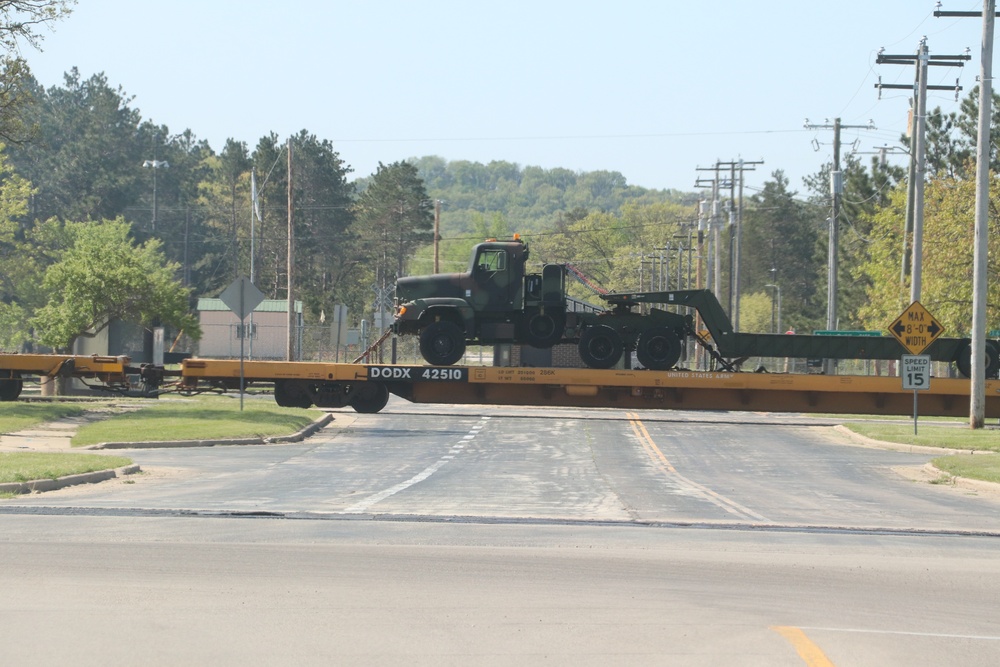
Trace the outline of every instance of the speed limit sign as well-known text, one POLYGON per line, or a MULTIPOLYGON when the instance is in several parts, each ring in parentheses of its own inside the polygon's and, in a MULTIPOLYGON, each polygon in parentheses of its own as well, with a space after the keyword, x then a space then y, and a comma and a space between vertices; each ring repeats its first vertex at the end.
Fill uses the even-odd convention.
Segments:
POLYGON ((902 390, 926 390, 930 388, 930 355, 902 355, 901 361, 902 390))

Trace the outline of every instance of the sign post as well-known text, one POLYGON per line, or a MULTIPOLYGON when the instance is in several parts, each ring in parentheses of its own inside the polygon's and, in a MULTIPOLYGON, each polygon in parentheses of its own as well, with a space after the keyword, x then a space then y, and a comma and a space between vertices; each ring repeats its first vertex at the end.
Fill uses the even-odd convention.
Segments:
POLYGON ((247 277, 244 276, 233 281, 222 293, 219 297, 239 319, 240 345, 240 410, 243 411, 245 381, 244 366, 244 342, 247 336, 247 331, 243 323, 248 315, 264 300, 265 296, 247 277))
POLYGON ((913 403, 914 435, 917 435, 918 405, 918 391, 930 389, 930 364, 931 360, 929 355, 901 355, 901 368, 902 390, 913 390, 913 403))

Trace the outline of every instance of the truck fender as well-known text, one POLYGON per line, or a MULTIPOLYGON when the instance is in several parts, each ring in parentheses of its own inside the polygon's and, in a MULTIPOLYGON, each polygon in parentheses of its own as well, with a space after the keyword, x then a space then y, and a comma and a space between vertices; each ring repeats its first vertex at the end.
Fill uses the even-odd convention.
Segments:
POLYGON ((422 326, 439 318, 451 319, 461 326, 468 335, 475 331, 475 312, 467 302, 462 299, 448 297, 420 299, 417 303, 419 304, 419 318, 422 326))

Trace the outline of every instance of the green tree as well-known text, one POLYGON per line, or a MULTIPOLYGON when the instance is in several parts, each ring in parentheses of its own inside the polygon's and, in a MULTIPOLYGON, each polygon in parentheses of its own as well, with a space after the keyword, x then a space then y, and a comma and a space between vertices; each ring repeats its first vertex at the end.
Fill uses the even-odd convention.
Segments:
POLYGON ((58 261, 46 269, 43 286, 49 295, 47 304, 38 310, 33 320, 41 344, 68 351, 78 337, 102 331, 115 318, 147 326, 157 322, 176 327, 195 339, 201 336, 197 321, 189 312, 188 299, 190 292, 175 279, 178 266, 165 261, 160 242, 154 239, 138 246, 130 237, 130 225, 121 219, 92 222, 66 222, 65 230, 71 242, 58 261))
POLYGON ((0 349, 20 349, 30 338, 30 330, 27 324, 28 314, 36 304, 39 294, 41 255, 33 251, 26 239, 28 202, 33 190, 28 182, 13 172, 4 155, 0 151, 0 349))
MULTIPOLYGON (((31 214, 36 219, 59 218, 65 220, 112 218, 124 214, 137 204, 147 188, 151 189, 151 174, 142 168, 143 161, 164 156, 150 154, 155 142, 156 127, 143 121, 139 111, 129 106, 131 100, 121 88, 112 88, 103 74, 96 74, 84 81, 75 68, 65 75, 64 86, 44 90, 35 84, 35 101, 25 118, 38 126, 40 135, 36 141, 10 147, 10 157, 15 169, 35 185, 39 193, 33 198, 31 214)), ((151 210, 145 209, 144 231, 150 234, 151 210)))
POLYGON ((407 162, 397 162, 387 165, 380 163, 367 188, 359 197, 355 208, 356 218, 354 228, 359 244, 359 251, 367 266, 376 268, 375 274, 369 274, 369 280, 391 285, 397 276, 407 275, 409 261, 419 247, 432 241, 434 203, 429 197, 415 167, 407 162))
MULTIPOLYGON (((970 334, 972 305, 972 284, 975 184, 972 180, 940 178, 928 182, 925 197, 923 272, 921 302, 942 323, 948 336, 962 337, 970 334)), ((857 268, 869 285, 867 302, 858 312, 866 329, 884 330, 909 303, 910 285, 900 281, 901 243, 906 194, 904 186, 892 192, 890 203, 879 210, 873 218, 874 233, 868 260, 857 268)), ((988 268, 987 329, 1000 328, 1000 261, 1000 181, 994 176, 990 184, 988 268)))
POLYGON ((39 49, 44 36, 40 28, 48 27, 69 15, 75 0, 3 0, 0 4, 0 48, 5 55, 0 56, 0 139, 9 144, 18 144, 30 139, 34 128, 30 123, 25 122, 24 111, 31 104, 33 84, 26 61, 21 55, 23 44, 39 49))
MULTIPOLYGON (((958 112, 944 113, 939 106, 928 114, 926 133, 927 144, 926 157, 927 172, 932 177, 974 179, 975 158, 978 139, 979 87, 977 84, 961 102, 958 112)), ((1000 127, 1000 95, 993 91, 992 96, 992 112, 991 127, 1000 127)), ((990 153, 990 170, 997 171, 1000 167, 1000 160, 996 146, 991 144, 990 153)), ((909 146, 909 140, 902 136, 901 141, 904 145, 909 146)))
MULTIPOLYGON (((782 291, 783 321, 792 327, 806 329, 816 327, 825 311, 825 290, 820 294, 826 282, 820 283, 817 267, 819 262, 818 251, 821 241, 820 226, 824 213, 798 199, 798 193, 789 189, 789 181, 781 170, 776 170, 758 193, 751 197, 744 211, 741 259, 741 292, 747 294, 769 291, 765 286, 771 284, 779 285, 782 291)), ((741 303, 741 329, 745 329, 744 323, 741 303)))
POLYGON ((740 328, 742 332, 751 333, 781 333, 776 331, 777 323, 777 317, 776 304, 774 300, 773 290, 767 290, 771 293, 757 292, 742 295, 740 307, 740 328))
POLYGON ((351 170, 328 140, 320 140, 314 135, 302 130, 292 138, 293 154, 293 193, 295 237, 295 291, 309 313, 318 318, 321 312, 332 313, 338 297, 356 287, 356 277, 353 268, 356 258, 351 230, 354 216, 353 206, 355 191, 347 177, 351 170))

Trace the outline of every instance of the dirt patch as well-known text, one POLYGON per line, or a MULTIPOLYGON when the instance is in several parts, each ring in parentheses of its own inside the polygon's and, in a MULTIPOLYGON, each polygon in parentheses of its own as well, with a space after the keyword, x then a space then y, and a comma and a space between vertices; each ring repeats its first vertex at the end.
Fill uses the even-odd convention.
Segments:
POLYGON ((892 468, 893 472, 911 481, 952 488, 1000 502, 1000 484, 984 481, 955 476, 936 467, 930 463, 920 466, 901 466, 892 468))

